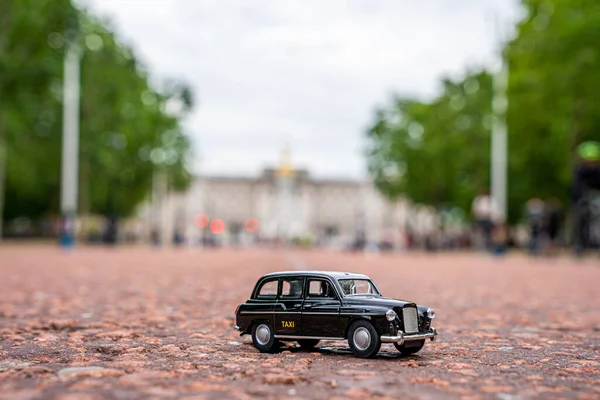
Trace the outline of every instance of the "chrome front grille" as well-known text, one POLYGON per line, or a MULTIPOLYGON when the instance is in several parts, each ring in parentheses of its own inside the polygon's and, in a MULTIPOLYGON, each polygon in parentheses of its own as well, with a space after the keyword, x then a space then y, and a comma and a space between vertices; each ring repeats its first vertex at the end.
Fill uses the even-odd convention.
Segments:
POLYGON ((418 333, 419 329, 418 328, 418 321, 417 312, 416 308, 412 307, 407 307, 402 310, 403 317, 404 331, 406 333, 418 333))

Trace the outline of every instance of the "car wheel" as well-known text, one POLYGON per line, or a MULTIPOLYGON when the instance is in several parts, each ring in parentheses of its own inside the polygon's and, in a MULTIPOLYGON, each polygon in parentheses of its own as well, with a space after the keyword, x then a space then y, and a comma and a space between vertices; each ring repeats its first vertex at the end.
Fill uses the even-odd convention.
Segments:
POLYGON ((416 341, 410 342, 409 346, 407 348, 407 344, 406 341, 403 345, 399 345, 395 342, 394 345, 398 351, 404 355, 409 355, 414 354, 418 352, 424 347, 425 341, 426 340, 422 340, 420 341, 416 341))
POLYGON ((374 356, 379 352, 381 345, 381 341, 379 335, 376 330, 370 322, 363 320, 357 321, 352 324, 348 332, 348 342, 351 350, 356 356, 366 358, 374 356))
POLYGON ((254 325, 252 331, 252 340, 253 344, 260 352, 265 353, 271 353, 275 352, 278 348, 279 342, 274 336, 274 332, 270 325, 266 323, 260 323, 254 325))
POLYGON ((301 348, 302 347, 304 349, 311 349, 315 347, 319 342, 319 340, 315 339, 301 339, 297 341, 301 348))

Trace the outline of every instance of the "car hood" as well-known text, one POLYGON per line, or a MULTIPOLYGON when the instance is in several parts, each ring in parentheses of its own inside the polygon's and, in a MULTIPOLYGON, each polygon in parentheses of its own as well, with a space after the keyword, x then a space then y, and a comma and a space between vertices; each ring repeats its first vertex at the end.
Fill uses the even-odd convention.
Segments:
POLYGON ((355 296, 344 298, 344 302, 349 305, 358 305, 380 307, 389 309, 397 307, 401 308, 408 304, 415 304, 415 303, 403 300, 384 297, 372 296, 355 296))

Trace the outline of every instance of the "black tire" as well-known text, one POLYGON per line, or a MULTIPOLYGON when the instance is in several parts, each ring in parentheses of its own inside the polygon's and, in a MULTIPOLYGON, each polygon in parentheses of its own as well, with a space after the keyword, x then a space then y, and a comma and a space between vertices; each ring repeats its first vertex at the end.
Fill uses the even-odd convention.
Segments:
POLYGON ((348 342, 351 350, 356 356, 364 358, 372 357, 378 353, 381 346, 381 342, 379 334, 370 322, 365 320, 360 320, 353 323, 348 331, 348 342))
POLYGON ((312 349, 317 346, 317 345, 320 341, 317 339, 300 339, 297 341, 301 348, 306 349, 312 349))
POLYGON ((258 349, 262 353, 273 353, 277 351, 279 347, 279 342, 274 336, 274 332, 270 324, 264 322, 255 324, 252 329, 252 340, 254 347, 258 349))
POLYGON ((398 351, 404 355, 410 355, 414 354, 418 352, 424 347, 425 341, 426 340, 422 340, 420 341, 411 343, 411 346, 409 347, 406 346, 406 343, 402 345, 398 345, 397 343, 394 343, 394 345, 398 351))

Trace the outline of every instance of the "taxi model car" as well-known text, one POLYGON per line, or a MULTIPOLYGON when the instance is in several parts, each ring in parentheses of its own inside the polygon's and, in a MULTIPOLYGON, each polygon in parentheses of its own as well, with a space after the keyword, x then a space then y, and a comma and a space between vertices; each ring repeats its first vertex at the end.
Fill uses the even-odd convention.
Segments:
POLYGON ((373 281, 366 275, 343 272, 299 271, 269 273, 259 279, 249 299, 236 308, 236 328, 243 335, 248 334, 252 336, 253 345, 261 352, 274 352, 278 350, 280 341, 297 341, 300 347, 313 348, 322 340, 347 340, 353 353, 360 357, 372 357, 378 353, 382 343, 393 343, 397 350, 406 355, 416 353, 422 349, 427 339, 434 341, 437 337, 437 330, 430 325, 436 314, 433 309, 407 301, 383 297, 373 281))

